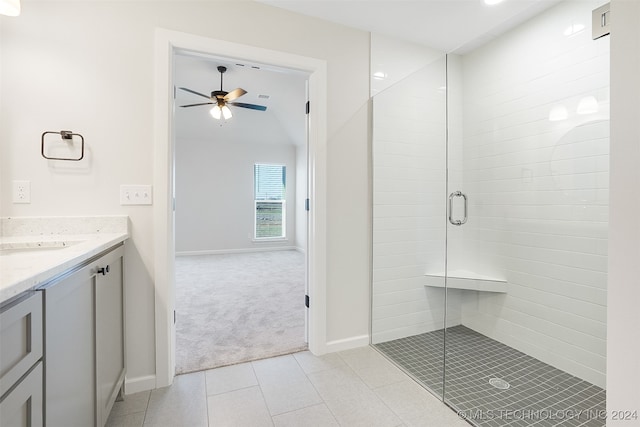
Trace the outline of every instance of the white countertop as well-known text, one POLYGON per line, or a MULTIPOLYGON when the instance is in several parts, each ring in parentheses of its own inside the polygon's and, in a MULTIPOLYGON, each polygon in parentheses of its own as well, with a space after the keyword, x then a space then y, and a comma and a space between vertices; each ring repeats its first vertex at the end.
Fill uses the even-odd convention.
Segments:
POLYGON ((107 228, 100 229, 92 228, 92 232, 76 233, 82 228, 74 228, 73 233, 53 231, 34 233, 25 232, 20 235, 11 235, 3 234, 0 238, 0 303, 5 301, 27 290, 35 289, 57 275, 126 240, 129 236, 125 222, 125 227, 107 228))

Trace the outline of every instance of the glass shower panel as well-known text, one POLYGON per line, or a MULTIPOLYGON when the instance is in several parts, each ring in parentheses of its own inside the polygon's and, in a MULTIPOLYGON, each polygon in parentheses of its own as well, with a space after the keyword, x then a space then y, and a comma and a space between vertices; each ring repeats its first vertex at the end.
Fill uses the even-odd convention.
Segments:
POLYGON ((450 198, 447 238, 447 316, 444 401, 476 425, 553 425, 571 419, 568 425, 604 425, 605 381, 609 120, 609 38, 591 39, 591 12, 599 3, 564 1, 469 53, 448 56, 449 96, 448 194, 450 198))
POLYGON ((407 372, 441 397, 443 376, 445 291, 444 286, 445 255, 446 171, 446 58, 442 57, 373 96, 373 256, 372 297, 372 344, 407 372), (441 276, 430 286, 426 286, 427 271, 439 271, 441 276), (419 366, 420 370, 410 369, 419 366))

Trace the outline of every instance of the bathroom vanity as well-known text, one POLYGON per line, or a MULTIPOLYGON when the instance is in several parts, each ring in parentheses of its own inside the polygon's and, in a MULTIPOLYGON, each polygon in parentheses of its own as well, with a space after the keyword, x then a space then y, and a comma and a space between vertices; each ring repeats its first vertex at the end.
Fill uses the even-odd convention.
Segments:
POLYGON ((43 426, 43 321, 42 293, 31 291, 25 293, 11 303, 4 306, 0 311, 0 426, 43 426))
POLYGON ((67 234, 10 235, 3 233, 0 243, 0 372, 0 423, 3 427, 24 426, 104 426, 112 406, 123 387, 125 374, 124 319, 124 287, 123 272, 124 246, 128 235, 124 216, 124 229, 97 228, 102 232, 67 234))

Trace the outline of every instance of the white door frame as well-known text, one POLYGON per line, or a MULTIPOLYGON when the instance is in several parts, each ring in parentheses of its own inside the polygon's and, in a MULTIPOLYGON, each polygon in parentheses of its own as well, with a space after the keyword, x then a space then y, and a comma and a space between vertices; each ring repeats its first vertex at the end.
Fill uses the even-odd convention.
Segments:
MULTIPOLYGON (((308 222, 309 228, 307 246, 308 250, 310 307, 309 312, 309 348, 312 353, 319 355, 326 353, 326 162, 327 70, 326 61, 302 56, 157 28, 155 36, 154 143, 155 148, 153 205, 155 246, 154 268, 155 286, 155 315, 156 387, 163 387, 172 384, 175 370, 175 329, 174 325, 175 291, 174 256, 175 252, 173 183, 174 177, 174 141, 173 116, 174 112, 173 93, 173 56, 176 51, 184 50, 239 59, 309 72, 309 98, 311 109, 309 116, 309 168, 310 208, 308 222)), ((302 309, 304 301, 300 301, 302 309)))

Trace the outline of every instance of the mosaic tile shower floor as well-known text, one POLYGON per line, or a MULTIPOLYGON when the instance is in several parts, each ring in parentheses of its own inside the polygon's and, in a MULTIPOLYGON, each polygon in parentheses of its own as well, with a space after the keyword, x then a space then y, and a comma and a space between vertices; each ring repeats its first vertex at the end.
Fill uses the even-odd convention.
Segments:
MULTIPOLYGON (((603 389, 569 374, 461 325, 447 329, 447 362, 446 402, 473 424, 484 427, 505 426, 604 426, 606 393, 603 389), (493 378, 496 385, 509 388, 503 390, 489 383, 493 378)), ((417 380, 440 396, 443 388, 443 355, 444 329, 373 345, 380 351, 417 380)))

